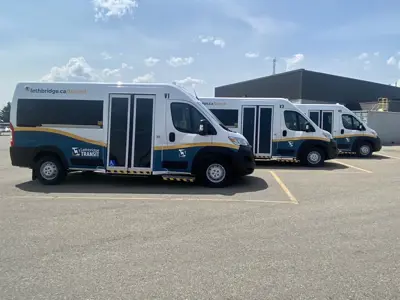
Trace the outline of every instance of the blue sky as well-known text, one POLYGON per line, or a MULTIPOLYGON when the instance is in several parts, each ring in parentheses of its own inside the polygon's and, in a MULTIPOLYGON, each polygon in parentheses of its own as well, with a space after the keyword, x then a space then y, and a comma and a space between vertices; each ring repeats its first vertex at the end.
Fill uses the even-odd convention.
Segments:
POLYGON ((322 0, 246 0, 73 0, 42 0, 38 2, 29 0, 3 2, 0 12, 0 59, 1 65, 0 104, 10 100, 16 83, 25 80, 70 81, 176 82, 191 87, 194 83, 198 95, 212 97, 215 86, 272 74, 272 57, 277 57, 277 72, 302 68, 391 84, 400 79, 400 11, 398 1, 322 0))

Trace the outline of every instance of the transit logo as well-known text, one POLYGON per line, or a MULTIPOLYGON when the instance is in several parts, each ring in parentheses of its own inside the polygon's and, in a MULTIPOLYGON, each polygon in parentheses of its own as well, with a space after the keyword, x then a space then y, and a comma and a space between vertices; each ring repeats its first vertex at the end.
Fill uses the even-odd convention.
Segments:
POLYGON ((31 93, 42 94, 53 94, 51 95, 60 94, 86 94, 88 90, 84 89, 63 89, 43 88, 32 88, 26 85, 25 90, 31 93))
POLYGON ((100 155, 100 150, 98 149, 90 148, 86 148, 72 147, 72 155, 76 157, 99 157, 100 155))

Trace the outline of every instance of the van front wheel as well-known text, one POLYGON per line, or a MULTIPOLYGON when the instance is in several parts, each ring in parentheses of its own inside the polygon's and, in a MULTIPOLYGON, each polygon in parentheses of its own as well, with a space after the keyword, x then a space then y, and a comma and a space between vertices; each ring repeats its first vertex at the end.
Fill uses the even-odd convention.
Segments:
POLYGON ((324 165, 325 156, 322 150, 318 148, 311 148, 306 151, 305 151, 300 160, 301 164, 304 165, 312 167, 319 167, 324 165))
POLYGON ((65 169, 57 158, 52 156, 47 156, 40 159, 36 164, 34 170, 35 176, 39 181, 41 183, 45 185, 55 185, 61 183, 64 179, 66 175, 65 169))
POLYGON ((357 156, 362 157, 370 157, 372 154, 372 148, 370 143, 366 142, 360 142, 357 147, 357 156))
POLYGON ((203 184, 209 187, 214 187, 218 188, 227 186, 231 184, 233 180, 232 170, 229 164, 222 160, 209 160, 204 163, 202 169, 201 167, 201 172, 199 172, 198 176, 203 184))

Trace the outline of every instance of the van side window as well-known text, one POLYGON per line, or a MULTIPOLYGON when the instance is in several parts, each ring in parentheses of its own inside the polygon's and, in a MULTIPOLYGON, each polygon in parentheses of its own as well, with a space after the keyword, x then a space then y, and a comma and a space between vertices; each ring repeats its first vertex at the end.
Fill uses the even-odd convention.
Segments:
POLYGON ((35 127, 47 125, 87 126, 97 126, 102 127, 103 121, 103 101, 99 100, 76 100, 54 99, 27 99, 18 99, 17 108, 17 126, 26 127, 35 127))
POLYGON ((365 128, 361 125, 363 124, 357 120, 354 116, 346 114, 343 114, 342 117, 342 122, 345 129, 352 130, 360 130, 360 128, 365 128))
POLYGON ((197 109, 190 105, 185 103, 180 103, 176 102, 171 104, 171 109, 172 121, 175 129, 181 132, 197 134, 199 131, 200 121, 205 118, 197 109))
POLYGON ((238 117, 239 111, 236 109, 210 109, 210 110, 225 126, 232 127, 237 127, 238 125, 238 117))
POLYGON ((288 111, 284 111, 284 117, 286 126, 289 130, 298 131, 307 131, 306 128, 307 123, 311 129, 308 131, 314 132, 315 130, 312 125, 308 122, 306 118, 299 113, 295 111, 290 111, 286 110, 288 111))

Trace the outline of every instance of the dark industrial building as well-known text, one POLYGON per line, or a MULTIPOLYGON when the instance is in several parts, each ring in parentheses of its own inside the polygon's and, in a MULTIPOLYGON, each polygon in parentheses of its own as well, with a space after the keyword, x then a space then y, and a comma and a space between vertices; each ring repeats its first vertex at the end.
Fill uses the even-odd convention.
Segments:
POLYGON ((371 110, 378 102, 379 98, 388 98, 388 110, 393 111, 400 112, 400 88, 393 86, 333 75, 301 69, 292 71, 286 72, 255 79, 231 84, 215 88, 215 97, 282 97, 298 103, 340 103, 352 110, 371 110))

